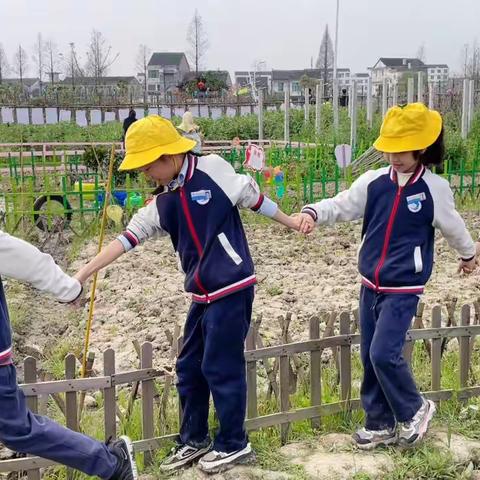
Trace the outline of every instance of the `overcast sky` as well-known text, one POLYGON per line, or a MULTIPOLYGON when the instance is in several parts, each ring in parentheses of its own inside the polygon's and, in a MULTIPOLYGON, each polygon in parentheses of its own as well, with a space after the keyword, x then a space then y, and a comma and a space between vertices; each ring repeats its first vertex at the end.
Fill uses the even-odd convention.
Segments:
MULTIPOLYGON (((213 69, 226 69, 231 71, 251 68, 255 59, 266 61, 268 68, 282 69, 309 68, 312 56, 315 62, 324 28, 328 22, 333 36, 336 0, 54 0, 0 0, 0 40, 10 60, 19 42, 30 54, 38 32, 56 41, 60 50, 67 51, 69 42, 74 42, 82 64, 86 58, 85 52, 92 28, 102 32, 115 52, 121 54, 109 73, 116 75, 130 75, 135 73, 135 59, 139 44, 144 43, 153 51, 185 51, 188 47, 186 39, 188 26, 197 7, 202 17, 210 45, 205 58, 205 67, 213 69)), ((428 63, 448 63, 454 71, 461 71, 461 52, 464 45, 480 37, 480 0, 340 0, 339 67, 348 67, 357 72, 365 71, 381 56, 415 56, 420 44, 424 43, 428 63)), ((34 76, 33 64, 30 60, 30 76, 34 76)))

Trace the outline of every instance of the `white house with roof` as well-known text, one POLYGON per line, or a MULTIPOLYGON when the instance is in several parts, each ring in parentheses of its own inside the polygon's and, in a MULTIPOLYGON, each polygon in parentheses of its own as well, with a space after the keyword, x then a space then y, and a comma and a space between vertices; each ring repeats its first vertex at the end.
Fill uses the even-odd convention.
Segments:
MULTIPOLYGON (((275 94, 283 94, 288 88, 290 91, 290 96, 294 98, 297 97, 301 97, 303 94, 301 83, 302 78, 306 77, 317 80, 324 80, 325 76, 324 70, 320 69, 304 69, 300 70, 272 70, 272 92, 275 94)), ((337 73, 340 88, 347 88, 350 84, 350 69, 346 68, 337 68, 337 73)), ((333 78, 333 69, 327 69, 327 84, 331 85, 333 78)))
POLYGON ((163 97, 170 92, 173 92, 182 81, 186 73, 190 72, 190 68, 185 53, 181 52, 156 52, 152 54, 147 67, 147 89, 150 99, 153 100, 159 96, 163 97))
POLYGON ((384 79, 391 83, 398 83, 404 74, 409 73, 415 74, 419 72, 425 72, 428 83, 446 83, 449 78, 449 67, 445 64, 426 64, 421 60, 417 58, 403 58, 381 57, 370 70, 373 84, 376 86, 382 84, 384 79))

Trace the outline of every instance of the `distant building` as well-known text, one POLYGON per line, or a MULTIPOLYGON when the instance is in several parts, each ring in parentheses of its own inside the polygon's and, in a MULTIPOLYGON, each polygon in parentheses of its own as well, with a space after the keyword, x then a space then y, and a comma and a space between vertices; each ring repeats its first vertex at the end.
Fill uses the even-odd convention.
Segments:
POLYGON ((185 53, 181 52, 174 53, 170 52, 154 52, 151 57, 147 69, 147 89, 151 102, 160 97, 165 98, 168 93, 174 94, 177 86, 181 84, 186 74, 191 71, 185 53))
MULTIPOLYGON (((320 69, 305 69, 301 70, 272 70, 272 94, 283 94, 288 88, 290 91, 290 96, 294 98, 297 97, 301 97, 303 94, 301 83, 302 78, 307 77, 316 80, 324 80, 324 70, 320 69)), ((337 71, 337 76, 339 80, 339 88, 347 88, 350 84, 350 69, 346 68, 339 68, 337 71)), ((328 69, 327 74, 327 84, 331 86, 333 78, 333 69, 328 69)))
POLYGON ((426 65, 428 80, 429 83, 440 83, 444 84, 448 82, 449 78, 449 69, 448 65, 444 64, 430 64, 426 65))
POLYGON ((22 81, 18 78, 2 78, 2 84, 11 87, 18 87, 20 90, 23 84, 23 91, 25 94, 33 96, 35 91, 39 89, 38 85, 39 85, 39 78, 23 78, 22 81))
POLYGON ((357 93, 360 95, 366 95, 367 93, 368 87, 368 83, 370 76, 368 73, 356 73, 351 76, 351 81, 355 80, 357 87, 357 93))
POLYGON ((377 86, 383 83, 384 79, 391 83, 399 82, 405 74, 423 72, 427 75, 427 81, 430 83, 446 83, 449 78, 449 67, 445 64, 426 64, 421 60, 417 58, 399 58, 381 57, 370 70, 373 84, 377 86))
POLYGON ((241 88, 250 86, 254 84, 257 89, 261 89, 265 90, 268 95, 272 92, 272 71, 234 71, 235 79, 235 84, 241 88))

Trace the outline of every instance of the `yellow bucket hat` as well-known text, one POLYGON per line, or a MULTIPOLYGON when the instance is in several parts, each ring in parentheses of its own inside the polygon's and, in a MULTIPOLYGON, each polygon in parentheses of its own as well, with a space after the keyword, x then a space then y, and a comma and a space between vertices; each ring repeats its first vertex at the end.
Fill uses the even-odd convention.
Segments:
POLYGON ((195 148, 196 142, 181 136, 170 121, 163 118, 157 115, 150 115, 133 123, 127 131, 125 142, 126 152, 125 157, 118 170, 130 170, 137 169, 154 162, 163 155, 172 155, 185 153, 195 148))
POLYGON ((405 106, 394 106, 388 110, 382 124, 379 138, 375 141, 374 146, 378 151, 389 153, 395 153, 422 150, 428 147, 434 143, 440 135, 442 127, 442 116, 436 111, 428 109, 423 103, 412 103, 405 106))

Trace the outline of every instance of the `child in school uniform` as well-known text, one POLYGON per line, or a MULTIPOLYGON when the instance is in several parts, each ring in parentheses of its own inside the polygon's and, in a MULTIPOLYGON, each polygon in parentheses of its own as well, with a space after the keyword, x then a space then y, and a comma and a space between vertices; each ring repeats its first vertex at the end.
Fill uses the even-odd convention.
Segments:
MULTIPOLYGON (((118 440, 105 444, 86 436, 68 429, 45 417, 34 414, 27 407, 24 394, 17 384, 16 371, 13 362, 11 330, 5 294, 0 277, 0 442, 14 451, 40 456, 81 471, 89 475, 111 480, 134 480, 138 478, 131 441, 128 437, 122 437, 118 440)), ((56 265, 51 256, 43 253, 28 243, 0 231, 0 275, 29 283, 36 288, 52 294, 62 303, 73 303, 80 296, 82 288, 77 280, 67 275, 56 265)))
POLYGON ((428 167, 442 164, 444 152, 442 119, 439 113, 418 103, 392 107, 386 114, 375 148, 383 152, 390 166, 366 172, 345 191, 330 199, 302 208, 300 231, 308 234, 314 226, 363 218, 362 237, 358 260, 362 283, 360 295, 361 357, 364 369, 361 398, 366 415, 365 427, 354 433, 354 439, 361 449, 371 449, 377 446, 397 443, 402 446, 412 446, 424 437, 435 410, 435 404, 420 395, 408 366, 402 356, 406 333, 415 314, 419 299, 431 274, 433 265, 435 229, 439 229, 451 247, 460 254, 459 270, 469 274, 475 269, 475 245, 455 207, 454 199, 448 181, 433 173, 428 167))
POLYGON ((192 294, 192 303, 185 323, 183 348, 177 362, 178 390, 183 412, 183 418, 178 445, 163 464, 163 470, 174 470, 188 466, 200 459, 199 466, 205 472, 212 473, 230 468, 237 463, 250 461, 255 457, 244 428, 246 405, 246 378, 244 354, 244 343, 250 324, 256 279, 252 260, 238 208, 248 208, 297 230, 299 221, 282 213, 275 203, 260 192, 257 183, 248 175, 237 174, 230 164, 218 155, 196 156, 192 153, 196 141, 181 136, 169 121, 152 114, 130 126, 126 139, 126 155, 120 170, 141 170, 161 185, 153 201, 134 215, 126 230, 75 276, 83 283, 88 277, 140 243, 155 235, 169 235, 185 276, 185 290, 192 294), (208 430, 209 394, 211 393, 221 426, 212 445, 208 430))

